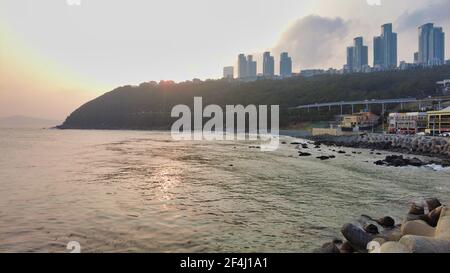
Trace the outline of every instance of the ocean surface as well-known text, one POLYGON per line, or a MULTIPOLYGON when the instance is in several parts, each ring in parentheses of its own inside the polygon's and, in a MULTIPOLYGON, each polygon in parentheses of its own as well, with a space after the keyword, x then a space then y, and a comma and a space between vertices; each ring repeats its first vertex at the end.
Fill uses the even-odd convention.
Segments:
POLYGON ((296 145, 291 145, 292 138, 282 137, 288 143, 275 152, 264 152, 250 147, 259 143, 244 141, 196 141, 173 141, 169 133, 163 132, 18 129, 0 129, 0 252, 70 252, 66 247, 70 241, 79 242, 82 252, 309 252, 338 235, 342 224, 356 221, 362 213, 378 217, 389 215, 400 221, 407 212, 410 202, 433 196, 448 204, 450 200, 450 169, 437 170, 425 167, 398 168, 378 166, 372 163, 392 153, 384 152, 380 155, 370 155, 368 150, 344 148, 348 155, 338 154, 326 146, 319 151, 310 145, 312 157, 299 158, 296 145), (315 156, 336 154, 336 159, 321 162, 315 156))

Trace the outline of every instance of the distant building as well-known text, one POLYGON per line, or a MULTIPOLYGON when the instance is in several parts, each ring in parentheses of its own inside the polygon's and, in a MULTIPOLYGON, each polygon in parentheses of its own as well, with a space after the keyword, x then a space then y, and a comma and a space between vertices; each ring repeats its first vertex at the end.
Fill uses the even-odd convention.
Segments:
POLYGON ((381 36, 374 37, 374 67, 379 66, 384 69, 392 69, 397 67, 397 33, 392 32, 392 24, 389 23, 382 26, 382 31, 381 36))
POLYGON ((265 52, 263 55, 263 76, 271 78, 274 77, 275 73, 275 66, 274 57, 270 55, 270 52, 265 52))
POLYGON ((247 75, 249 79, 250 78, 253 79, 257 77, 257 62, 253 60, 253 56, 252 55, 248 55, 247 58, 247 67, 248 71, 247 75))
POLYGON ((414 59, 414 64, 418 64, 419 62, 419 52, 415 52, 414 54, 413 61, 414 59))
POLYGON ((234 67, 232 66, 228 66, 223 68, 223 78, 226 79, 233 79, 234 77, 234 67))
POLYGON ((380 117, 370 112, 359 112, 361 113, 357 113, 350 115, 346 115, 342 116, 340 127, 342 131, 352 131, 354 132, 367 130, 371 130, 373 129, 376 124, 377 126, 380 117))
POLYGON ((347 47, 347 62, 345 66, 344 67, 344 71, 347 72, 353 72, 353 66, 354 60, 353 62, 354 51, 354 47, 347 47))
POLYGON ((447 60, 446 63, 446 65, 450 65, 450 60, 447 60))
MULTIPOLYGON (((307 70, 301 70, 299 75, 303 77, 311 77, 324 74, 327 73, 325 70, 319 69, 309 69, 307 70)), ((331 74, 331 71, 330 72, 331 74)))
POLYGON ((443 95, 447 95, 449 93, 450 89, 450 79, 445 80, 441 81, 440 81, 436 83, 437 87, 439 93, 443 95))
POLYGON ((426 131, 428 119, 427 121, 427 113, 423 112, 412 112, 410 113, 393 113, 389 114, 388 121, 389 123, 388 132, 392 134, 415 134, 426 131))
POLYGON ((430 66, 439 65, 443 65, 445 62, 445 34, 443 31, 442 27, 435 27, 433 23, 429 23, 423 25, 419 27, 419 46, 418 63, 422 65, 430 66))
POLYGON ((416 66, 418 66, 414 63, 415 64, 411 63, 408 63, 404 61, 401 61, 399 65, 399 69, 402 70, 407 70, 412 68, 416 66))
POLYGON ((427 112, 428 120, 428 125, 426 131, 426 133, 433 135, 437 135, 450 132, 450 107, 448 107, 444 109, 439 111, 433 111, 427 112))
POLYGON ((384 50, 383 39, 381 36, 378 36, 374 37, 373 45, 374 55, 374 61, 373 63, 374 67, 383 67, 384 65, 384 50))
POLYGON ((283 52, 280 56, 280 75, 282 78, 291 77, 292 75, 292 61, 291 57, 289 57, 287 52, 283 52))
MULTIPOLYGON (((368 65, 368 47, 363 45, 363 37, 358 37, 354 39, 354 46, 352 47, 347 48, 347 62, 352 61, 351 68, 351 72, 362 72, 364 67, 368 65), (353 53, 350 58, 349 53, 353 53)), ((348 68, 350 65, 348 62, 347 64, 348 68)))
POLYGON ((247 59, 244 54, 240 54, 238 57, 238 78, 240 79, 244 79, 248 78, 248 68, 247 59))

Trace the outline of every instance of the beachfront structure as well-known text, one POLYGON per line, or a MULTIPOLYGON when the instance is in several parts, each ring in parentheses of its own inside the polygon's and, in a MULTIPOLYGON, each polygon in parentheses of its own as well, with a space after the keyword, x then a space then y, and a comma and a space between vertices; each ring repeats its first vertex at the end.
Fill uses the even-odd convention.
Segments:
POLYGON ((425 132, 428 122, 427 112, 411 112, 409 113, 391 113, 388 118, 389 124, 388 132, 392 134, 415 134, 425 132))
POLYGON ((340 128, 344 131, 352 131, 356 132, 357 131, 372 130, 374 126, 378 124, 379 118, 380 117, 370 112, 360 112, 350 115, 344 115, 342 116, 340 128))
POLYGON ((437 135, 450 132, 450 107, 445 108, 439 111, 433 111, 427 112, 428 125, 426 131, 427 134, 433 135, 437 135))

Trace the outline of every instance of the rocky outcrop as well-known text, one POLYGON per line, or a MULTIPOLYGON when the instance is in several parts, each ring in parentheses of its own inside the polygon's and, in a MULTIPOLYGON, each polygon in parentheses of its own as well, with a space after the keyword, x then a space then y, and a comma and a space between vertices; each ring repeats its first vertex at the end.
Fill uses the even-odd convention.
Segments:
POLYGON ((399 135, 377 134, 363 134, 365 135, 343 136, 316 136, 311 138, 318 144, 324 144, 334 146, 332 145, 360 148, 364 148, 405 152, 413 154, 433 156, 438 156, 450 159, 450 139, 441 137, 409 135, 399 135))

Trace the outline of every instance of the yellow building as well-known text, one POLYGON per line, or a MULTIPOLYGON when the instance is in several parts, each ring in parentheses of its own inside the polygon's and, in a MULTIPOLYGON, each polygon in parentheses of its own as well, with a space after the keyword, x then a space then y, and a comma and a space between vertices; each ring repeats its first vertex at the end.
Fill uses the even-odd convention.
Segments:
POLYGON ((342 116, 341 124, 340 128, 344 131, 360 131, 372 129, 372 127, 376 125, 377 124, 379 120, 379 116, 376 115, 370 112, 359 112, 361 113, 357 113, 350 115, 346 115, 342 116))
POLYGON ((429 134, 433 135, 437 135, 450 132, 450 107, 448 107, 444 109, 439 111, 433 111, 427 112, 428 122, 426 133, 429 134))

